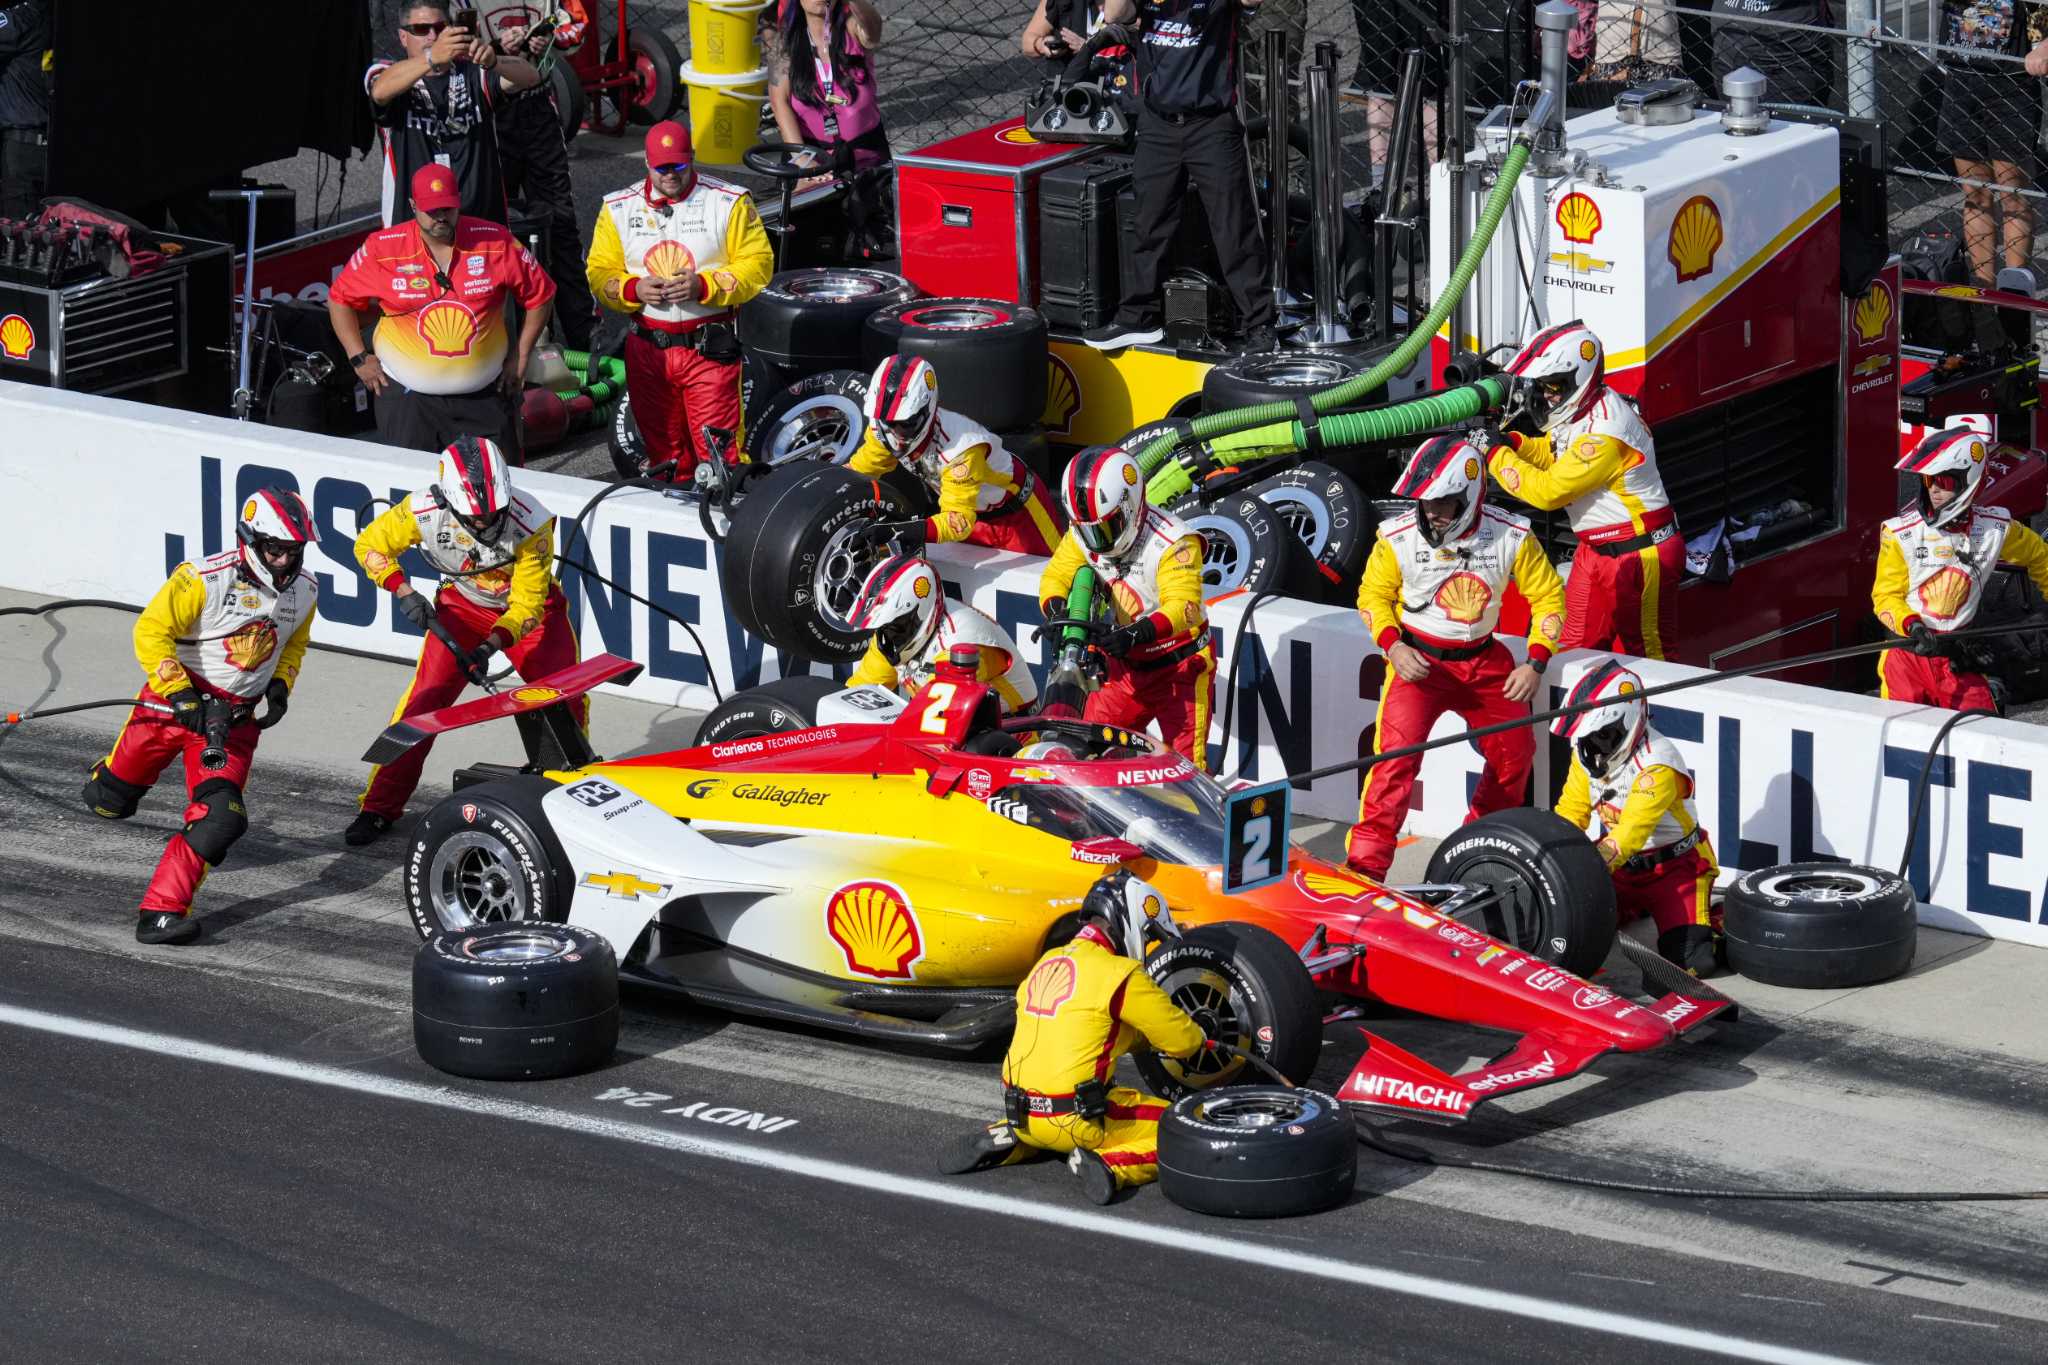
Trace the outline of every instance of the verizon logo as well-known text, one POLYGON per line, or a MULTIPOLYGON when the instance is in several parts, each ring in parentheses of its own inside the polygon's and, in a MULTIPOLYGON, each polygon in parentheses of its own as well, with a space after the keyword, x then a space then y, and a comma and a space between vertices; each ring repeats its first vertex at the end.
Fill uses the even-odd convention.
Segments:
POLYGON ((1518 1070, 1497 1073, 1463 1083, 1470 1092, 1485 1093, 1504 1087, 1520 1085, 1529 1082, 1553 1079, 1556 1074, 1557 1060, 1547 1049, 1540 1060, 1518 1070))

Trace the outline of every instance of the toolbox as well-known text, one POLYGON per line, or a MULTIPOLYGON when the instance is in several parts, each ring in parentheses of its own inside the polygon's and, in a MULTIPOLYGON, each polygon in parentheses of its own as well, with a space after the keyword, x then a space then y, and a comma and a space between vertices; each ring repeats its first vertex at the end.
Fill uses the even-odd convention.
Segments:
POLYGON ((898 238, 902 273, 928 295, 998 298, 1031 306, 1037 304, 1039 272, 1040 192, 1043 177, 1051 170, 1101 154, 1095 146, 1043 143, 1027 132, 1020 117, 962 134, 896 158, 898 238))

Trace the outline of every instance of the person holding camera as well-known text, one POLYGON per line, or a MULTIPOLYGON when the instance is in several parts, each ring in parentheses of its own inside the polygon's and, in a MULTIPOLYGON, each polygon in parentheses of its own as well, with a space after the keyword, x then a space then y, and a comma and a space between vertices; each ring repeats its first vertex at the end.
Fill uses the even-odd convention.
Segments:
MULTIPOLYGON (((1025 56, 1042 60, 1047 77, 1061 75, 1070 59, 1081 50, 1105 23, 1101 0, 1040 0, 1020 37, 1020 48, 1025 56)), ((1087 78, 1100 84, 1104 92, 1128 110, 1134 89, 1130 48, 1112 44, 1097 51, 1087 78)))
POLYGON ((499 55, 494 46, 480 36, 475 10, 454 11, 438 0, 409 4, 401 13, 399 36, 405 55, 400 60, 374 62, 365 74, 365 89, 385 142, 382 213, 386 227, 405 221, 411 207, 406 191, 420 167, 435 162, 454 173, 464 215, 503 224, 508 216, 494 108, 500 99, 538 84, 539 73, 523 58, 499 55))
MULTIPOLYGON (((689 131, 676 121, 663 121, 649 129, 644 143, 646 174, 640 182, 607 196, 595 225, 585 273, 601 305, 632 318, 624 355, 631 408, 646 444, 649 473, 684 483, 712 452, 702 430, 712 426, 737 435, 741 427, 742 352, 732 326, 738 308, 764 288, 774 269, 773 251, 751 197, 745 190, 695 173, 689 131)), ((729 464, 740 460, 737 442, 725 454, 729 464)))
POLYGON ((195 562, 181 563, 146 606, 134 626, 134 649, 146 677, 136 706, 107 756, 95 765, 83 788, 84 805, 101 819, 128 819, 172 761, 182 758, 187 794, 182 829, 168 843, 142 897, 135 938, 144 944, 183 944, 198 938, 199 926, 189 913, 196 890, 249 827, 243 794, 261 733, 284 717, 308 645, 318 589, 303 567, 305 548, 315 537, 313 515, 297 492, 272 487, 248 496, 236 525, 236 547, 195 562), (260 720, 253 713, 259 700, 267 707, 260 720))
MULTIPOLYGON (((541 246, 542 263, 558 289, 554 314, 563 342, 572 350, 590 351, 598 313, 583 273, 584 254, 562 121, 550 83, 544 80, 497 103, 495 124, 507 199, 524 201, 524 215, 545 225, 546 234, 541 246)), ((522 5, 502 21, 493 41, 500 54, 527 59, 538 70, 563 30, 544 24, 527 25, 523 19, 532 13, 522 5)))

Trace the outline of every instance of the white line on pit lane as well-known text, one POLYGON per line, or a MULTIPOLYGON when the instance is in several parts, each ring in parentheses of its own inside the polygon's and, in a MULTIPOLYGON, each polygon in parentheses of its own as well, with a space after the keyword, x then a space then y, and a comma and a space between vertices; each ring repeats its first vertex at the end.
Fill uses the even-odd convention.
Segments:
POLYGON ((1253 1242, 1146 1224, 1121 1216, 1070 1209, 821 1158, 550 1109, 531 1103, 472 1094, 62 1015, 0 1004, 0 1024, 392 1100, 605 1138, 901 1197, 1290 1273, 1619 1336, 1778 1365, 1853 1365, 1846 1358, 1739 1338, 1551 1300, 1277 1248, 1253 1242))

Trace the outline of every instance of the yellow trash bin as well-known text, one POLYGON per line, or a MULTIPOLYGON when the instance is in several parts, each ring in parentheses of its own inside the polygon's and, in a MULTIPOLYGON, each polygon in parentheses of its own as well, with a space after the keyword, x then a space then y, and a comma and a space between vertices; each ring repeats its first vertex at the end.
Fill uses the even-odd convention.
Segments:
POLYGON ((761 61, 756 38, 757 16, 767 7, 769 0, 690 0, 688 15, 692 62, 706 75, 736 75, 752 71, 761 61))
POLYGON ((760 110, 765 97, 767 74, 763 66, 735 74, 708 74, 689 62, 682 69, 682 78, 688 90, 691 134, 696 162, 708 165, 738 165, 747 149, 760 141, 760 110))

